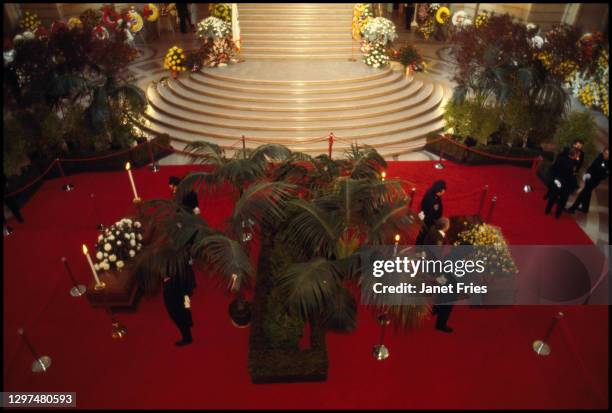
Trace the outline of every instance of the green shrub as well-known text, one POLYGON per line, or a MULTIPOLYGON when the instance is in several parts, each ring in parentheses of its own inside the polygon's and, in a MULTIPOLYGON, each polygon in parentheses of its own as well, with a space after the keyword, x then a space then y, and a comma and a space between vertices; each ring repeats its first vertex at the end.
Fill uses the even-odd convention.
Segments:
POLYGON ((460 103, 450 100, 445 107, 444 117, 448 127, 453 129, 454 134, 465 138, 471 137, 482 143, 486 143, 488 139, 494 132, 498 131, 501 125, 501 109, 487 105, 475 99, 467 99, 460 103))

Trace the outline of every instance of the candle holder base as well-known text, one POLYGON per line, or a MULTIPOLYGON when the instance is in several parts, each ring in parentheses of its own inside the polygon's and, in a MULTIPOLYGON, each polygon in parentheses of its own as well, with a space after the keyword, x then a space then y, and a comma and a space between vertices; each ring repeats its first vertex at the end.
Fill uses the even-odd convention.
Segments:
POLYGON ((86 290, 86 287, 83 285, 76 285, 72 287, 70 291, 70 295, 73 297, 79 297, 85 294, 86 290))
POLYGON ((550 355, 551 349, 549 345, 543 341, 541 340, 537 340, 533 342, 532 347, 533 351, 537 354, 541 356, 546 356, 550 355))
POLYGON ((102 281, 99 282, 101 283, 99 283, 94 286, 94 290, 98 291, 103 289, 106 288, 106 284, 102 281))
POLYGON ((15 231, 9 226, 5 226, 3 230, 3 232, 4 236, 8 236, 12 234, 15 231))
POLYGON ((133 201, 134 204, 138 204, 141 203, 142 199, 141 201, 141 198, 134 198, 133 201))
POLYGON ((159 172, 160 168, 160 167, 159 163, 155 162, 150 166, 151 171, 155 173, 159 172))
POLYGON ((65 192, 69 192, 73 190, 74 190, 75 187, 74 184, 68 183, 64 185, 63 184, 62 188, 65 192))
POLYGON ((33 362, 31 369, 31 371, 35 373, 46 372, 49 368, 51 364, 52 360, 49 356, 42 356, 33 362))
POLYGON ((440 162, 439 162, 434 165, 435 169, 444 169, 444 165, 440 162))
POLYGON ((126 327, 122 325, 117 322, 113 322, 112 325, 112 330, 111 337, 114 339, 120 339, 127 335, 127 331, 127 327, 126 327))
POLYGON ((375 345, 373 348, 372 354, 376 360, 384 360, 388 358, 390 354, 388 349, 387 348, 384 344, 379 344, 381 345, 375 345))

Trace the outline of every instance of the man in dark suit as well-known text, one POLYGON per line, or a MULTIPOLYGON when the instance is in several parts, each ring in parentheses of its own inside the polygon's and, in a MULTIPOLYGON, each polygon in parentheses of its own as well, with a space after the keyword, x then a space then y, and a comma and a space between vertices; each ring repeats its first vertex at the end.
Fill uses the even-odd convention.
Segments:
POLYGON ((180 274, 168 274, 163 280, 163 293, 164 303, 170 317, 177 326, 181 334, 181 340, 175 343, 178 346, 183 346, 189 344, 193 341, 191 331, 193 324, 190 308, 190 298, 196 285, 194 272, 188 261, 184 259, 184 270, 180 274))
MULTIPOLYGON (((197 195, 195 191, 191 190, 184 195, 181 200, 177 200, 182 207, 196 215, 200 213, 197 195)), ((169 176, 169 185, 172 191, 172 194, 176 196, 178 187, 181 181, 181 179, 175 176, 169 176)))
MULTIPOLYGON (((582 149, 584 145, 583 140, 579 139, 575 139, 571 146, 572 147, 564 147, 562 151, 557 155, 557 159, 555 159, 555 163, 560 156, 569 157, 569 150, 574 149, 578 151, 578 158, 574 160, 573 165, 574 169, 574 173, 577 177, 579 171, 583 165, 585 153, 582 149)), ((549 198, 550 192, 548 190, 543 199, 549 198)), ((547 185, 549 188, 552 183, 552 176, 550 181, 547 185)))
POLYGON ((587 170, 583 177, 585 183, 584 187, 573 204, 568 210, 569 213, 573 213, 578 209, 584 213, 588 213, 592 194, 593 191, 601 182, 609 177, 609 148, 605 147, 601 154, 599 154, 587 170))
POLYGON ((442 196, 445 192, 446 188, 446 183, 442 180, 438 180, 427 190, 421 202, 421 212, 419 213, 419 217, 423 222, 423 226, 417 238, 416 243, 418 245, 423 245, 424 240, 431 227, 435 221, 442 217, 443 213, 442 196))
POLYGON ((585 154, 583 150, 584 144, 583 140, 579 139, 575 139, 571 147, 565 147, 562 153, 567 156, 572 148, 578 150, 578 158, 574 162, 574 173, 577 174, 581 168, 584 162, 585 154))
MULTIPOLYGON (((431 228, 425 238, 426 252, 428 259, 444 259, 442 249, 447 232, 450 227, 450 221, 446 218, 439 218, 431 228)), ((436 294, 434 298, 434 304, 431 309, 432 313, 437 316, 436 321, 435 328, 440 331, 447 333, 453 332, 453 329, 447 325, 448 320, 452 311, 453 307, 452 303, 455 297, 451 294, 436 294)), ((454 278, 451 274, 443 275, 436 275, 435 284, 444 285, 450 282, 454 282, 454 278)))
POLYGON ((580 153, 576 148, 571 148, 567 154, 561 153, 557 158, 551 168, 551 179, 547 196, 548 200, 545 210, 545 214, 549 214, 555 202, 557 206, 555 217, 559 218, 571 193, 575 191, 578 186, 575 173, 575 168, 576 164, 579 159, 580 153))
POLYGON ((416 12, 415 8, 416 4, 414 3, 404 3, 405 9, 406 28, 409 32, 411 29, 411 24, 413 20, 414 14, 416 12))

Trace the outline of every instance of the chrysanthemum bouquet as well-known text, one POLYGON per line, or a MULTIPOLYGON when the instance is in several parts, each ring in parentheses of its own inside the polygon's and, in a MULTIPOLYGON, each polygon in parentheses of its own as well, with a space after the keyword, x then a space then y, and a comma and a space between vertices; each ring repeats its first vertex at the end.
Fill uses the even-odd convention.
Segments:
POLYGON ((499 228, 484 223, 475 226, 458 234, 457 240, 453 245, 470 245, 475 246, 472 259, 477 260, 485 260, 487 263, 487 272, 492 274, 507 275, 517 274, 517 269, 507 244, 499 228))
POLYGON ((98 241, 95 248, 96 252, 95 256, 96 260, 94 267, 97 270, 107 271, 116 269, 120 270, 125 267, 127 261, 133 258, 142 247, 143 231, 142 224, 138 221, 127 218, 123 218, 108 228, 98 237, 98 241))
POLYGON ((164 68, 170 70, 177 72, 185 71, 186 69, 185 63, 186 57, 183 49, 176 46, 169 49, 164 61, 164 68))
POLYGON ((211 16, 203 20, 197 24, 197 29, 196 34, 199 38, 203 39, 205 38, 214 40, 215 39, 229 36, 231 32, 231 28, 229 24, 219 18, 211 16))

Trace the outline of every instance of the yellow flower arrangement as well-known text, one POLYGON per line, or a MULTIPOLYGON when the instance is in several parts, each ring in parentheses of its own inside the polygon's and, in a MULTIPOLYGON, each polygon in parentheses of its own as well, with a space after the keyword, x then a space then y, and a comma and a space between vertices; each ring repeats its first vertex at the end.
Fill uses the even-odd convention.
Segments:
POLYGON ((488 14, 484 12, 482 12, 477 15, 475 19, 474 24, 476 28, 479 28, 485 25, 487 25, 486 24, 488 20, 488 14))
POLYGON ((67 24, 67 26, 69 29, 78 28, 82 28, 83 26, 83 24, 81 20, 77 17, 72 17, 68 20, 67 24))
POLYGON ((24 14, 23 18, 20 23, 20 27, 25 31, 29 31, 33 32, 41 25, 41 21, 39 17, 36 13, 31 13, 27 11, 24 14))
POLYGON ((183 49, 176 46, 171 47, 165 57, 164 64, 164 68, 170 70, 177 72, 181 72, 186 70, 186 67, 184 65, 186 57, 183 49))
POLYGON ((353 39, 358 40, 365 27, 373 18, 373 14, 371 8, 371 4, 367 3, 357 3, 354 7, 353 12, 352 31, 353 39))
POLYGON ((134 10, 130 10, 127 14, 130 22, 131 23, 130 28, 131 33, 136 33, 143 29, 144 23, 143 19, 139 13, 134 10))
POLYGON ((155 22, 159 17, 159 8, 154 3, 150 3, 146 5, 145 5, 143 9, 143 14, 147 20, 147 21, 151 22, 155 22))
POLYGON ((517 269, 507 244, 499 229, 490 225, 484 223, 475 226, 458 234, 458 239, 454 244, 455 246, 468 244, 475 247, 473 255, 475 260, 482 259, 486 259, 487 263, 487 272, 494 274, 516 274, 517 269))
POLYGON ((446 7, 443 6, 438 9, 436 13, 435 18, 438 23, 442 25, 446 23, 449 19, 451 15, 451 14, 450 10, 446 7))

